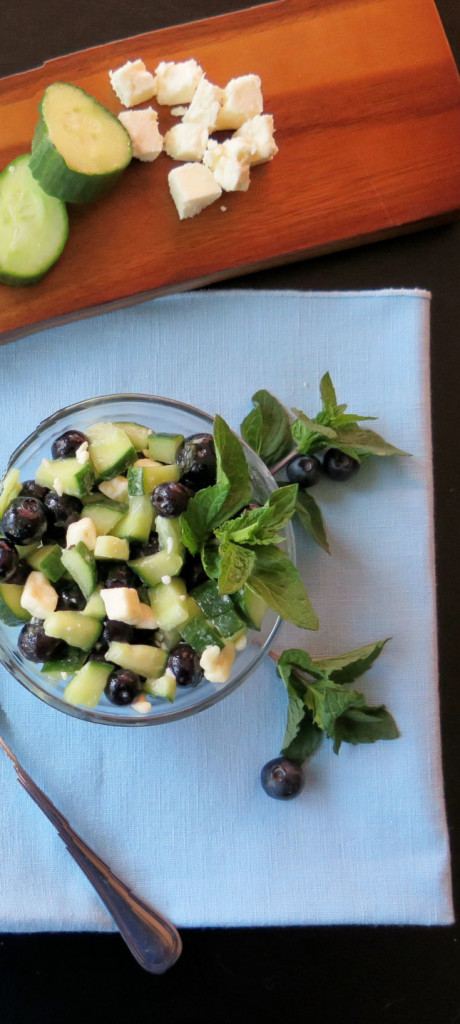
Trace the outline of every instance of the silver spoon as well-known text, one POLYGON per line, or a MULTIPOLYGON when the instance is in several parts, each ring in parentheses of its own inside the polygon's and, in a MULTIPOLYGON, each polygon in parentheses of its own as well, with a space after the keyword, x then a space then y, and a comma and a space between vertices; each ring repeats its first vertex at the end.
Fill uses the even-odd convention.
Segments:
POLYGON ((176 962, 182 952, 182 943, 179 933, 171 922, 140 899, 118 878, 72 828, 67 820, 26 772, 4 739, 0 735, 0 745, 13 763, 20 783, 52 823, 63 840, 69 852, 83 871, 99 895, 115 922, 123 939, 138 962, 146 971, 156 974, 163 973, 176 962))

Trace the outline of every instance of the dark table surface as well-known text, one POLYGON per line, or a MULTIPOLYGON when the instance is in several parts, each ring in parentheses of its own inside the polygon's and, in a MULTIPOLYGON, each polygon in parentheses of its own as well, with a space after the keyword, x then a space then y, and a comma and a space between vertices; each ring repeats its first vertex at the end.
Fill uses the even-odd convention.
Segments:
MULTIPOLYGON (((192 930, 183 932, 184 952, 178 964, 163 978, 147 975, 134 963, 118 935, 0 936, 0 1024, 45 1024, 120 1020, 176 1022, 279 1021, 297 1016, 303 1021, 387 1024, 455 1024, 460 1021, 460 930, 457 925, 443 928, 353 927, 192 930)), ((329 290, 417 287, 428 289, 433 293, 431 365, 433 408, 436 549, 443 756, 447 807, 453 862, 455 903, 459 910, 460 819, 458 772, 458 744, 460 700, 457 659, 460 557, 457 542, 460 431, 457 426, 460 367, 460 222, 401 238, 237 279, 235 287, 287 288, 329 290)), ((97 0, 80 0, 78 6, 57 0, 0 0, 0 76, 36 67, 43 60, 111 40, 243 7, 243 0, 199 0, 192 8, 185 0, 112 0, 109 6, 97 0)), ((437 0, 437 6, 458 67, 460 63, 460 8, 458 0, 437 0)))

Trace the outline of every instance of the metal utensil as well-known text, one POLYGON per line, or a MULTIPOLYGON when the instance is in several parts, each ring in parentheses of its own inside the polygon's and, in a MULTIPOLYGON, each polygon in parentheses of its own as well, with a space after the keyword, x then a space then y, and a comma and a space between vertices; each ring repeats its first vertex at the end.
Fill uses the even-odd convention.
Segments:
POLYGON ((4 739, 0 735, 0 745, 13 763, 20 783, 52 823, 63 840, 69 852, 83 871, 99 895, 115 922, 122 937, 138 962, 146 971, 156 974, 163 973, 176 962, 182 951, 182 943, 179 933, 171 922, 140 899, 119 879, 72 828, 67 820, 23 768, 4 739))

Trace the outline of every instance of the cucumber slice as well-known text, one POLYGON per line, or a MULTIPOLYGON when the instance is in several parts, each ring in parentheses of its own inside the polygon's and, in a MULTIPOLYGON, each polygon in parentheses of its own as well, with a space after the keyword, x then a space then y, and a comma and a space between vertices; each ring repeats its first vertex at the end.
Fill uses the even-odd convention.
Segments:
POLYGON ((117 421, 118 426, 122 427, 130 439, 137 452, 143 452, 147 450, 149 442, 149 438, 152 432, 150 428, 144 426, 133 422, 129 422, 117 421))
POLYGON ((223 650, 224 642, 221 636, 213 625, 209 623, 203 613, 195 616, 187 623, 181 627, 182 638, 193 647, 201 655, 206 647, 212 645, 216 645, 223 650))
POLYGON ((45 662, 40 672, 46 675, 54 681, 59 682, 72 675, 83 665, 87 658, 87 653, 76 648, 69 647, 64 656, 45 662))
POLYGON ((94 552, 95 558, 102 560, 115 560, 126 561, 129 557, 129 544, 127 540, 108 535, 97 537, 94 552))
POLYGON ((68 202, 87 202, 93 200, 109 190, 132 159, 132 147, 129 135, 119 120, 107 109, 82 89, 69 83, 55 82, 46 89, 39 107, 40 116, 35 131, 30 162, 30 171, 45 193, 68 202))
MULTIPOLYGON (((162 483, 169 482, 177 482, 180 478, 180 471, 178 465, 164 465, 160 463, 154 463, 153 461, 148 464, 131 466, 128 471, 127 477, 128 481, 128 495, 151 494, 156 486, 162 483)), ((146 463, 150 460, 140 460, 146 463)))
POLYGON ((263 619, 268 607, 263 598, 257 594, 246 584, 241 590, 232 594, 231 598, 238 612, 249 626, 253 629, 260 630, 262 625, 263 619))
POLYGON ((181 641, 182 637, 179 627, 171 630, 159 630, 157 635, 158 637, 158 642, 162 649, 170 651, 181 641))
POLYGON ((152 527, 154 514, 149 495, 130 496, 128 512, 113 528, 113 536, 122 538, 128 541, 147 541, 152 527))
POLYGON ((87 601, 96 587, 97 581, 97 568, 95 558, 93 552, 89 550, 83 541, 79 541, 75 546, 62 550, 61 560, 64 567, 70 574, 81 590, 87 601))
POLYGON ((64 203, 46 194, 32 175, 30 168, 30 155, 19 156, 9 164, 0 175, 0 281, 5 284, 17 286, 34 284, 43 277, 61 255, 68 237, 68 217, 64 203))
POLYGON ((109 677, 113 669, 113 665, 95 661, 89 661, 79 669, 64 690, 63 697, 67 702, 93 708, 98 704, 103 693, 109 677))
POLYGON ((77 611, 56 611, 49 614, 44 621, 44 630, 47 636, 66 641, 70 646, 79 648, 85 651, 91 650, 99 637, 102 627, 101 621, 77 611))
POLYGON ((165 674, 156 679, 152 678, 146 679, 143 685, 143 689, 148 693, 156 697, 168 700, 170 703, 174 702, 177 686, 176 680, 173 675, 165 674))
POLYGON ((42 486, 53 489, 56 479, 59 483, 60 488, 64 494, 80 497, 91 491, 94 481, 94 471, 90 461, 82 464, 75 458, 50 460, 43 459, 37 470, 35 481, 42 486))
POLYGON ((169 553, 174 553, 184 557, 184 546, 182 536, 182 530, 180 521, 180 517, 173 517, 169 518, 157 515, 155 521, 155 528, 158 535, 159 545, 160 549, 164 549, 169 553))
POLYGON ((105 619, 106 615, 104 602, 100 594, 100 587, 97 587, 93 592, 88 601, 84 609, 82 610, 82 614, 101 620, 105 619))
POLYGON ((230 596, 226 594, 220 594, 217 582, 213 580, 208 580, 193 590, 191 594, 198 604, 205 615, 225 639, 229 638, 236 634, 240 635, 245 626, 244 622, 237 612, 230 596))
POLYGON ((187 605, 187 593, 184 581, 180 577, 175 577, 168 584, 160 583, 150 590, 149 594, 151 606, 158 623, 158 627, 166 631, 174 629, 190 619, 190 611, 187 605))
POLYGON ((84 517, 90 517, 95 526, 98 536, 102 536, 110 533, 113 528, 121 519, 126 511, 126 506, 122 506, 123 511, 108 507, 104 504, 100 503, 92 503, 84 506, 84 517))
POLYGON ((52 582, 57 582, 64 574, 65 568, 62 562, 62 548, 57 544, 49 544, 38 548, 28 555, 26 559, 27 563, 32 569, 40 571, 52 582))
POLYGON ((0 621, 9 626, 16 626, 24 623, 30 621, 31 617, 29 613, 21 606, 21 597, 24 589, 22 585, 3 583, 0 586, 0 621))
POLYGON ((167 652, 159 648, 147 645, 115 642, 110 643, 105 658, 114 664, 135 672, 145 678, 157 678, 163 674, 167 659, 167 652))
POLYGON ((142 581, 153 587, 161 582, 163 576, 177 576, 182 568, 183 560, 180 555, 161 550, 152 555, 139 558, 129 562, 129 565, 142 581))
POLYGON ((148 445, 150 457, 163 463, 174 463, 178 449, 184 440, 184 436, 180 434, 162 433, 158 433, 149 437, 148 441, 148 445))
POLYGON ((118 475, 122 474, 124 470, 136 460, 137 453, 127 434, 118 424, 109 422, 98 422, 87 428, 85 433, 89 440, 89 449, 90 459, 93 464, 98 480, 109 480, 118 475))
POLYGON ((89 508, 93 505, 95 505, 102 508, 120 512, 120 517, 126 514, 128 510, 128 505, 127 501, 116 500, 109 497, 98 491, 86 494, 82 497, 82 501, 85 507, 84 515, 90 515, 89 508))
MULTIPOLYGON (((18 469, 10 469, 3 478, 2 487, 2 491, 0 495, 0 518, 2 518, 11 501, 19 495, 22 487, 19 478, 20 475, 18 469)), ((1 208, 0 210, 0 218, 1 216, 1 208)))

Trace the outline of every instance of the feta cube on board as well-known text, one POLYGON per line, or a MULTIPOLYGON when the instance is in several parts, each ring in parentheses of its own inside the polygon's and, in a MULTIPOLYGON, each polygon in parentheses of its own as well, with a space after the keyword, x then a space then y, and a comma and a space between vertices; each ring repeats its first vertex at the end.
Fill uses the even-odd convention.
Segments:
POLYGON ((251 147, 243 139, 230 139, 219 145, 215 140, 210 140, 203 159, 204 164, 210 169, 219 185, 226 191, 246 191, 249 186, 250 177, 249 164, 251 153, 251 147))
POLYGON ((112 87, 123 106, 128 107, 142 103, 152 98, 155 94, 155 80, 153 75, 147 71, 144 62, 140 59, 133 61, 128 61, 122 66, 114 71, 110 70, 109 75, 112 87))
POLYGON ((206 126, 199 123, 180 123, 172 127, 166 134, 164 140, 164 150, 173 160, 198 162, 202 160, 207 146, 209 134, 206 126))
POLYGON ((151 107, 142 109, 122 111, 118 114, 118 118, 128 132, 131 140, 134 157, 145 162, 153 162, 163 150, 163 138, 159 131, 158 124, 158 113, 151 107))
POLYGON ((204 74, 202 69, 195 59, 191 59, 183 62, 161 62, 155 70, 155 81, 157 101, 161 105, 186 104, 190 103, 204 74))
POLYGON ((219 111, 215 126, 217 130, 238 129, 244 122, 263 112, 263 99, 261 89, 261 80, 259 76, 254 74, 250 74, 232 79, 226 85, 222 94, 222 105, 219 111))
MULTIPOLYGON (((184 123, 192 122, 201 124, 205 126, 210 130, 213 130, 216 124, 222 101, 222 91, 220 87, 212 84, 204 76, 200 81, 189 107, 183 118, 184 123)), ((247 119, 247 113, 243 120, 247 119)))
POLYGON ((201 163, 185 163, 173 169, 168 176, 169 188, 181 220, 195 216, 221 196, 222 190, 216 181, 211 171, 201 163))
POLYGON ((268 114, 259 114, 244 122, 237 130, 234 134, 233 138, 240 138, 249 145, 251 150, 250 161, 251 165, 259 164, 271 160, 278 153, 278 148, 273 137, 274 133, 274 120, 272 115, 268 114))

